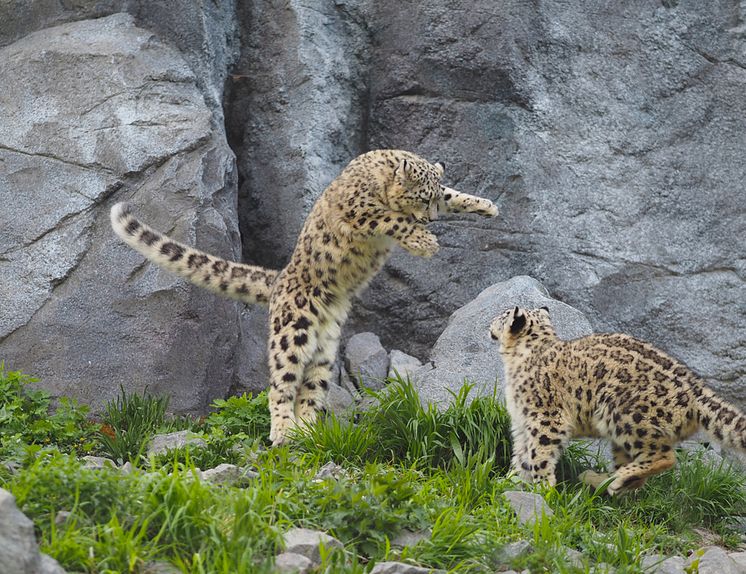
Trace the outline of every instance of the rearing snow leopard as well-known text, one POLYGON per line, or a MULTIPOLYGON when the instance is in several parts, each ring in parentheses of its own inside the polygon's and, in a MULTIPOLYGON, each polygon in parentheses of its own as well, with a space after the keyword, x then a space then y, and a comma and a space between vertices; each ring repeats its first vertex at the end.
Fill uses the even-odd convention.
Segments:
POLYGON ((340 330, 349 312, 352 297, 363 289, 384 264, 393 246, 397 243, 414 255, 430 257, 439 250, 437 238, 424 227, 441 212, 469 212, 489 216, 497 216, 497 209, 491 201, 458 192, 441 184, 444 167, 441 163, 432 164, 409 152, 398 150, 379 150, 366 153, 353 160, 319 197, 306 220, 288 265, 279 271, 223 260, 176 242, 138 221, 124 204, 117 204, 110 210, 113 229, 125 242, 155 263, 211 291, 249 303, 269 303, 270 319, 269 345, 271 441, 279 445, 286 440, 288 430, 300 421, 313 421, 325 402, 340 337, 340 330))
POLYGON ((614 479, 607 488, 610 495, 642 487, 648 478, 674 466, 676 460, 673 448, 677 442, 691 436, 701 425, 716 441, 746 450, 746 416, 734 406, 719 398, 684 365, 651 345, 622 334, 596 334, 568 341, 558 339, 546 308, 527 310, 516 307, 495 318, 490 328, 492 338, 498 340, 506 374, 506 403, 511 416, 514 441, 512 467, 526 481, 555 483, 555 466, 563 449, 573 436, 604 437, 610 439, 616 468, 611 475, 587 471, 579 478, 596 488, 610 476, 614 479))

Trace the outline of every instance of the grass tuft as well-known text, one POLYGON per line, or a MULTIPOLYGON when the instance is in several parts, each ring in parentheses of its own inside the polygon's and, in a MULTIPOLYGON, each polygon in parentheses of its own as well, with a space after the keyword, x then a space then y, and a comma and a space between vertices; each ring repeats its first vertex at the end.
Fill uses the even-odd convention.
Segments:
POLYGON ((127 393, 124 388, 120 387, 120 394, 115 401, 107 404, 103 417, 103 423, 99 436, 103 451, 110 457, 120 463, 127 461, 137 462, 143 454, 152 435, 164 422, 169 400, 168 397, 156 397, 146 392, 141 395, 134 393, 127 393))

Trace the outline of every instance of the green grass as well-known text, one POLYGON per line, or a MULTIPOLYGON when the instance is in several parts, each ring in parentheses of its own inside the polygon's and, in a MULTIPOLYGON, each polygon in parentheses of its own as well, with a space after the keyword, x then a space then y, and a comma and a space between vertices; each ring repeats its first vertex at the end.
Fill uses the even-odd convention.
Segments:
POLYGON ((573 444, 561 461, 557 488, 536 487, 555 513, 531 526, 518 523, 502 493, 519 486, 507 472, 510 455, 509 418, 503 405, 492 397, 471 397, 468 385, 453 397, 452 405, 442 411, 422 406, 411 384, 398 378, 381 392, 371 394, 374 406, 346 420, 330 416, 296 433, 291 446, 267 449, 268 421, 266 395, 237 397, 213 403, 214 412, 201 419, 167 417, 163 398, 123 394, 106 409, 107 432, 87 421, 85 408, 63 401, 57 410, 50 410, 51 399, 22 374, 0 371, 0 486, 13 492, 21 509, 34 521, 43 551, 57 558, 67 571, 89 573, 142 573, 147 562, 164 561, 189 574, 273 573, 273 557, 282 547, 282 533, 293 527, 323 529, 343 542, 345 551, 323 552, 323 564, 315 572, 364 574, 379 560, 399 560, 452 572, 494 572, 506 567, 534 572, 580 573, 602 562, 622 573, 639 573, 643 555, 656 553, 684 555, 701 544, 696 529, 705 527, 721 536, 723 545, 738 545, 740 537, 727 529, 727 518, 746 513, 745 475, 723 464, 711 464, 700 454, 680 453, 677 468, 649 481, 643 490, 618 499, 597 495, 574 479, 579 471, 599 464, 596 454, 581 444, 573 444), (154 433, 185 428, 199 434, 207 445, 149 458, 141 454, 154 433), (233 486, 216 486, 199 480, 197 468, 209 468, 226 461, 258 471, 258 477, 233 486), (134 473, 125 476, 116 469, 86 469, 78 457, 90 453, 104 453, 135 465, 134 473), (338 479, 316 480, 315 474, 331 459, 343 467, 338 479), (532 550, 516 558, 505 557, 505 545, 520 540, 530 541, 532 550), (426 533, 418 543, 401 548, 392 542, 406 531, 426 533), (583 564, 575 565, 568 559, 569 549, 583 553, 583 564))

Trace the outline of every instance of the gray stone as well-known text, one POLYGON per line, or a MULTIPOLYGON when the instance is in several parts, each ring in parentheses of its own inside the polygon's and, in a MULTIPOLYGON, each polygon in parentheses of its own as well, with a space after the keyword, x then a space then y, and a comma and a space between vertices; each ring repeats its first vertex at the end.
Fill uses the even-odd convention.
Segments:
POLYGON ((388 354, 381 344, 378 336, 373 333, 365 332, 356 334, 349 339, 345 348, 345 368, 351 377, 357 379, 364 386, 377 390, 383 388, 388 371, 389 361, 388 354))
POLYGON ((275 568, 277 572, 284 574, 308 574, 314 567, 314 563, 308 558, 300 554, 289 552, 284 552, 276 556, 275 561, 275 568))
POLYGON ((204 439, 187 430, 183 430, 164 434, 153 435, 146 454, 150 455, 158 455, 167 453, 168 451, 187 447, 205 447, 206 443, 204 439))
POLYGON ((234 464, 222 463, 214 468, 206 470, 202 472, 202 479, 206 482, 214 484, 226 484, 228 485, 236 483, 246 478, 246 474, 244 470, 234 464))
POLYGON ((67 522, 74 516, 72 512, 64 510, 61 510, 54 513, 54 521, 56 526, 62 526, 67 522))
POLYGON ((553 516, 553 512, 540 495, 534 493, 519 491, 507 491, 503 493, 521 523, 524 524, 534 523, 543 516, 549 517, 553 516))
POLYGON ((130 463, 132 462, 127 461, 119 469, 121 473, 126 475, 131 474, 135 471, 135 467, 130 463))
POLYGON ((652 574, 685 574, 686 561, 682 557, 676 556, 672 557, 668 557, 660 555, 644 556, 641 563, 644 572, 652 574))
POLYGON ((339 465, 333 462, 334 461, 329 461, 321 467, 314 477, 314 480, 318 480, 337 479, 344 473, 344 469, 339 465))
POLYGON ((738 565, 742 572, 746 572, 746 552, 735 552, 729 553, 729 557, 738 565))
POLYGON ((581 552, 572 548, 565 548, 565 560, 573 567, 582 569, 585 565, 586 561, 584 558, 584 554, 581 552))
POLYGON ((83 457, 82 458, 84 468, 92 469, 109 468, 117 468, 116 463, 112 460, 108 458, 88 455, 83 457))
POLYGON ((40 558, 39 569, 38 574, 66 574, 65 571, 57 561, 53 558, 45 554, 40 554, 40 558))
POLYGON ((8 207, 0 212, 0 275, 20 279, 0 284, 0 353, 9 367, 35 373, 54 395, 66 394, 99 408, 117 396, 121 383, 128 391, 170 395, 170 409, 182 412, 203 411, 216 396, 224 396, 236 377, 235 357, 241 345, 237 305, 205 293, 147 263, 112 234, 107 218, 109 199, 127 199, 142 212, 143 218, 180 239, 224 256, 237 257, 238 236, 233 155, 207 104, 197 77, 178 51, 149 31, 136 26, 128 14, 116 14, 108 17, 64 24, 27 35, 0 50, 0 79, 5 78, 3 98, 14 105, 0 106, 0 201, 8 207))
POLYGON ((498 396, 503 386, 502 365, 495 342, 489 337, 489 326, 494 317, 507 309, 517 306, 535 308, 547 306, 558 334, 563 340, 591 334, 590 324, 579 311, 550 297, 545 288, 537 281, 529 277, 519 276, 485 289, 476 299, 453 313, 446 328, 438 339, 430 355, 430 362, 414 373, 414 380, 423 401, 430 401, 440 405, 448 405, 452 399, 452 392, 457 392, 466 380, 475 385, 474 393, 491 395, 498 381, 498 396))
POLYGON ((526 556, 533 552, 533 545, 530 541, 524 540, 521 540, 509 543, 502 547, 500 555, 502 560, 509 563, 518 558, 526 556))
POLYGON ((16 507, 15 498, 7 491, 0 488, 0 562, 3 566, 3 574, 36 574, 39 570, 42 559, 40 555, 35 537, 33 523, 16 507))
POLYGON ((699 550, 693 553, 687 561, 687 566, 691 567, 696 565, 698 574, 743 574, 744 570, 736 561, 732 559, 724 549, 716 546, 711 546, 699 550))
POLYGON ((320 548, 322 544, 327 550, 338 549, 343 549, 343 544, 335 538, 323 532, 302 528, 293 528, 284 534, 283 539, 285 552, 294 553, 302 555, 309 559, 317 567, 320 563, 320 548))
POLYGON ((142 574, 178 574, 182 571, 170 563, 162 561, 152 561, 146 563, 143 567, 142 574))
POLYGON ((352 394, 345 388, 335 383, 331 383, 329 386, 329 390, 326 399, 326 405, 327 409, 336 415, 341 416, 348 412, 355 404, 355 400, 352 394))
POLYGON ((407 529, 403 529, 395 535, 390 541, 391 545, 402 548, 405 547, 409 547, 417 545, 421 541, 430 539, 432 534, 431 530, 419 531, 415 532, 407 529))
POLYGON ((445 570, 425 568, 401 562, 389 561, 375 563, 377 564, 371 569, 369 574, 445 574, 445 570))
POLYGON ((422 366, 422 362, 418 359, 399 350, 393 348, 389 355, 389 363, 388 378, 394 378, 397 374, 403 378, 411 377, 412 373, 422 366))

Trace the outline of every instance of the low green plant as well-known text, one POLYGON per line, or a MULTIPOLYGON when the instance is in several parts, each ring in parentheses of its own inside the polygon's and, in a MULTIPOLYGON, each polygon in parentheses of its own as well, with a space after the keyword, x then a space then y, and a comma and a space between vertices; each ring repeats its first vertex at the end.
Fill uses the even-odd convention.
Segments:
POLYGON ((167 396, 157 397, 146 392, 141 395, 136 393, 127 393, 124 388, 120 386, 120 393, 116 399, 107 404, 102 419, 103 424, 99 434, 99 438, 104 452, 109 456, 120 463, 126 461, 137 461, 144 451, 148 442, 154 433, 164 422, 169 400, 167 396))
POLYGON ((233 396, 226 399, 216 399, 211 406, 216 410, 207 417, 205 424, 208 429, 219 427, 228 435, 235 434, 241 434, 251 438, 267 439, 270 429, 270 418, 266 391, 259 393, 256 397, 245 393, 239 396, 233 396))
POLYGON ((88 407, 78 404, 75 400, 64 397, 59 399, 57 407, 53 410, 51 394, 42 389, 34 386, 39 380, 18 371, 6 371, 4 365, 0 362, 0 435, 2 439, 1 450, 19 443, 44 445, 53 443, 61 450, 75 449, 81 452, 90 452, 95 445, 91 437, 92 424, 87 420, 88 407))
POLYGON ((36 452, 34 461, 13 477, 8 486, 15 496, 17 504, 27 515, 33 519, 46 521, 54 517, 55 513, 61 510, 69 511, 94 523, 105 523, 115 514, 126 507, 130 499, 129 478, 120 474, 116 469, 102 468, 85 468, 75 456, 59 452, 55 449, 36 452))

